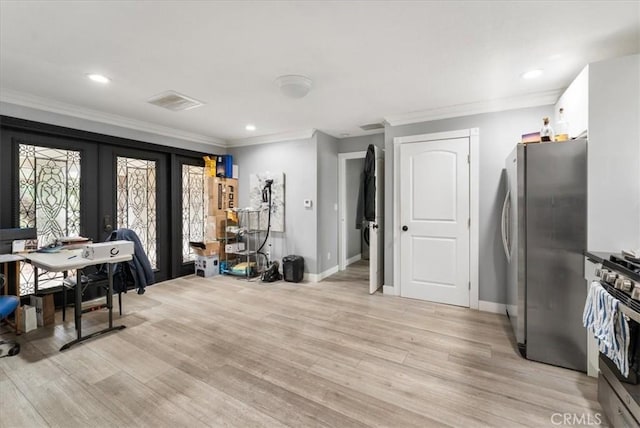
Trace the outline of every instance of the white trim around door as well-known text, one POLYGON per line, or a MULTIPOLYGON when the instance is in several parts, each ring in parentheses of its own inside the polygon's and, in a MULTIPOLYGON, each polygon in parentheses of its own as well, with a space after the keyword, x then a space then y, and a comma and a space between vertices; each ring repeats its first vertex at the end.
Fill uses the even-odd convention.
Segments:
POLYGON ((398 137, 393 138, 394 158, 394 181, 393 204, 394 208, 393 229, 393 238, 394 294, 397 296, 401 295, 400 270, 400 189, 400 148, 402 144, 420 142, 462 138, 469 137, 470 172, 469 170, 470 212, 470 249, 469 272, 470 284, 469 307, 473 309, 479 309, 479 128, 472 128, 463 130, 398 137))
POLYGON ((350 159, 364 159, 366 156, 366 151, 358 151, 360 152, 342 153, 338 154, 339 165, 338 172, 339 210, 339 219, 340 223, 338 240, 339 244, 339 253, 338 258, 340 271, 345 270, 349 263, 347 259, 346 237, 347 233, 346 229, 347 219, 345 218, 346 200, 346 162, 350 159))

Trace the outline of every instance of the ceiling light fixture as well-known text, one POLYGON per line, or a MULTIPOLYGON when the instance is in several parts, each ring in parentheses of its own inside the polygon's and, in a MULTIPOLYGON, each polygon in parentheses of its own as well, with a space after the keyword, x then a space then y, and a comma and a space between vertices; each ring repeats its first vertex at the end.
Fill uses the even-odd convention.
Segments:
POLYGON ((305 76, 299 75, 284 75, 277 78, 275 81, 284 95, 290 98, 301 98, 307 95, 311 88, 313 83, 311 79, 305 76))
POLYGON ((245 127, 246 130, 249 131, 254 131, 256 130, 256 126, 252 124, 247 124, 245 127))
POLYGON ((539 69, 534 69, 536 70, 531 70, 524 73, 520 76, 524 79, 532 79, 540 77, 543 73, 543 70, 539 69))
POLYGON ((98 83, 105 84, 109 83, 112 80, 107 77, 103 75, 99 74, 87 74, 87 77, 93 81, 98 83))

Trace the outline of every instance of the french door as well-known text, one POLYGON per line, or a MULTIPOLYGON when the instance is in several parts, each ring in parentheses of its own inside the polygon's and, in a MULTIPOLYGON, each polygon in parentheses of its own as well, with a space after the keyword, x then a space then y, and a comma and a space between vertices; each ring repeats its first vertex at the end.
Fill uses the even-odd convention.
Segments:
MULTIPOLYGON (((35 227, 38 232, 39 245, 46 245, 63 236, 80 234, 98 242, 108 239, 111 231, 120 228, 132 229, 138 234, 154 268, 156 282, 182 275, 193 273, 193 258, 187 242, 203 239, 208 199, 202 154, 177 148, 172 148, 0 116, 0 228, 35 227)), ((27 264, 17 276, 22 295, 33 293, 33 273, 27 264)), ((39 288, 59 287, 62 277, 53 275, 43 274, 39 279, 39 288)))
MULTIPOLYGON (((21 134, 14 134, 11 139, 11 145, 13 156, 15 185, 13 189, 13 195, 16 219, 13 223, 22 228, 37 228, 38 246, 44 246, 54 243, 58 238, 72 235, 95 236, 94 220, 97 215, 97 192, 91 190, 86 181, 96 183, 95 172, 98 168, 96 146, 79 141, 39 135, 21 134)), ((35 286, 34 269, 28 264, 21 264, 19 274, 20 295, 33 294, 35 286)), ((39 289, 59 286, 63 278, 61 273, 42 272, 39 278, 39 289)))
POLYGON ((206 221, 208 212, 208 196, 207 179, 202 158, 192 158, 173 155, 172 160, 172 194, 180 195, 172 206, 172 212, 175 223, 180 222, 181 228, 174 227, 171 239, 173 251, 173 270, 179 275, 185 275, 194 273, 193 263, 195 255, 189 244, 190 241, 203 241, 205 236, 206 221))
MULTIPOLYGON (((14 184, 13 188, 14 226, 37 228, 38 246, 45 246, 64 236, 79 235, 89 237, 96 243, 108 239, 111 231, 120 228, 133 229, 139 237, 155 271, 156 282, 164 280, 171 276, 170 257, 171 247, 159 243, 169 243, 169 213, 167 167, 169 155, 102 144, 93 142, 39 135, 16 133, 11 138, 14 184)), ((34 281, 33 270, 29 264, 22 264, 19 273, 20 295, 27 295, 34 292, 34 281)), ((61 274, 43 272, 39 278, 39 290, 59 286, 63 278, 61 274)))
POLYGON ((98 217, 98 235, 101 241, 107 239, 112 231, 121 228, 131 229, 137 234, 154 270, 156 282, 171 278, 170 257, 171 253, 170 238, 169 182, 167 173, 169 157, 165 154, 108 145, 100 145, 99 150, 100 163, 97 186, 99 212, 98 217))

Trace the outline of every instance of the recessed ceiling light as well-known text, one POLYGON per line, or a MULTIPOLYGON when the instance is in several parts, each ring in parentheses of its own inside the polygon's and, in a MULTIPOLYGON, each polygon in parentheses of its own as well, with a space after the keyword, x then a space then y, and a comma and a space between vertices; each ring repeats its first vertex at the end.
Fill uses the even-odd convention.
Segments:
POLYGON ((536 70, 531 70, 524 73, 520 76, 524 79, 533 79, 539 77, 543 74, 543 70, 539 69, 534 69, 536 70))
POLYGON ((247 124, 245 127, 246 130, 249 131, 254 131, 256 130, 256 126, 252 124, 247 124))
POLYGON ((112 80, 107 77, 103 75, 99 74, 87 74, 87 77, 93 81, 96 82, 104 84, 110 83, 109 82, 112 80))

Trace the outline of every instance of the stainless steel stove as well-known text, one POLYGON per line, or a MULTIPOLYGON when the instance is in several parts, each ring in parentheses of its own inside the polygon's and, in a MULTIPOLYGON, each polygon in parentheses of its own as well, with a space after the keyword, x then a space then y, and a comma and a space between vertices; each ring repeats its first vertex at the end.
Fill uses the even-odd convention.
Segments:
POLYGON ((616 255, 612 255, 607 259, 603 260, 601 271, 598 275, 603 281, 626 293, 630 297, 634 300, 640 301, 640 260, 629 257, 616 255))
POLYGON ((596 275, 600 280, 601 285, 620 302, 619 310, 627 316, 629 320, 630 341, 628 353, 629 363, 629 372, 627 376, 623 375, 611 360, 600 352, 599 359, 598 400, 613 427, 640 427, 640 260, 620 255, 611 255, 602 260, 601 267, 596 269, 596 275))

